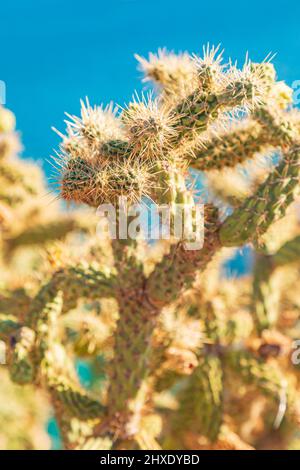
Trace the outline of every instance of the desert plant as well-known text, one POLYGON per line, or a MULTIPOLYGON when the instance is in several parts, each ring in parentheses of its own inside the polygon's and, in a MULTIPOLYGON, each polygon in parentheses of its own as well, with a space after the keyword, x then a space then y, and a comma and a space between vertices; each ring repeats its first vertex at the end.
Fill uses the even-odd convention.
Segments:
MULTIPOLYGON (((43 271, 47 272, 47 257, 51 256, 51 249, 58 249, 57 243, 70 236, 87 231, 90 224, 77 212, 64 214, 47 187, 43 173, 40 167, 32 162, 22 160, 18 154, 21 149, 21 144, 19 136, 15 129, 15 118, 13 113, 4 107, 0 107, 0 271, 0 316, 9 311, 21 318, 29 308, 32 296, 40 282, 43 271)), ((46 398, 32 388, 23 389, 9 381, 7 373, 2 366, 0 371, 1 377, 0 393, 2 398, 0 408, 1 431, 0 448, 39 448, 49 447, 50 443, 46 433, 46 421, 50 415, 49 408, 46 404, 46 398), (10 396, 10 401, 5 400, 5 396, 10 396)), ((0 341, 1 365, 3 365, 5 352, 2 341, 0 341)))
POLYGON ((206 48, 203 57, 169 54, 163 51, 146 59, 138 57, 146 78, 155 82, 157 93, 135 100, 122 110, 82 103, 81 117, 70 116, 58 159, 61 198, 97 208, 102 204, 112 204, 117 210, 116 237, 92 241, 86 251, 85 259, 78 263, 73 253, 57 264, 23 313, 7 306, 1 317, 0 333, 8 348, 8 367, 12 380, 20 384, 32 383, 47 391, 56 414, 65 448, 90 449, 168 449, 278 447, 287 448, 297 442, 298 398, 297 369, 290 360, 293 339, 297 338, 297 304, 292 292, 292 284, 298 282, 299 238, 294 202, 299 191, 299 114, 292 107, 291 89, 277 80, 273 65, 268 61, 257 64, 247 61, 241 70, 230 63, 225 66, 218 48, 206 48), (153 243, 129 237, 127 231, 133 217, 128 217, 124 235, 119 202, 126 200, 129 208, 136 202, 153 201, 170 209, 170 239, 153 243), (255 264, 253 276, 235 280, 220 279, 223 262, 233 249, 249 243, 255 248, 255 264), (104 370, 105 380, 88 391, 80 384, 74 366, 78 357, 88 360, 96 376, 104 370), (204 202, 204 243, 191 249, 199 202, 204 202), (179 207, 189 208, 189 224, 181 237, 175 230, 179 207), (203 183, 201 200, 193 188, 191 171, 201 172, 203 183), (276 153, 275 161, 267 164, 264 156, 276 153), (286 319, 287 304, 291 313, 286 319))

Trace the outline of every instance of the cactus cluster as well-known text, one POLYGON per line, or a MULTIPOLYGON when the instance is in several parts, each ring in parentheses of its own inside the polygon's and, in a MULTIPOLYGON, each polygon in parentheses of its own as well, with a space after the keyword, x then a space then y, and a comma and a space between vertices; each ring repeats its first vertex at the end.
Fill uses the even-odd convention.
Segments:
MULTIPOLYGON (((5 291, 0 299, 0 337, 6 344, 8 371, 13 382, 42 389, 47 396, 57 421, 64 449, 230 449, 299 448, 300 397, 299 368, 295 343, 300 333, 298 320, 300 300, 298 295, 300 246, 297 206, 300 164, 300 114, 293 106, 291 89, 276 78, 275 69, 269 61, 254 64, 248 60, 241 69, 231 63, 224 63, 220 49, 206 47, 202 57, 160 51, 147 59, 137 56, 146 81, 154 81, 154 92, 134 100, 123 108, 95 106, 82 102, 81 117, 68 115, 67 128, 55 160, 59 169, 59 189, 62 199, 90 206, 92 211, 101 204, 116 204, 125 197, 129 206, 150 201, 170 208, 171 229, 169 239, 154 242, 119 234, 113 239, 94 236, 90 229, 94 222, 89 213, 84 213, 90 223, 82 224, 83 215, 74 215, 71 224, 65 216, 55 214, 56 220, 40 220, 33 226, 24 225, 15 235, 10 228, 3 232, 2 250, 3 262, 8 264, 13 250, 39 244, 46 256, 34 279, 28 292, 6 280, 5 291), (253 252, 253 270, 237 279, 224 275, 224 266, 234 252, 249 243, 253 252), (173 230, 179 204, 191 209, 190 228, 179 238, 173 230), (196 209, 203 202, 204 241, 201 246, 189 250, 196 221, 196 209), (84 384, 77 371, 78 361, 83 361, 91 373, 90 383, 84 384), (194 176, 201 178, 201 188, 195 189, 194 176), (73 234, 80 231, 80 239, 73 234)), ((8 163, 5 149, 0 161, 2 178, 6 178, 5 190, 12 185, 28 193, 21 163, 8 163)), ((0 114, 0 129, 12 147, 13 139, 5 127, 11 126, 12 117, 0 114)), ((15 219, 19 205, 5 198, 5 206, 15 219)), ((38 190, 31 198, 41 208, 43 204, 38 190)), ((116 227, 121 227, 120 214, 117 210, 116 227)))
MULTIPOLYGON (((19 449, 31 449, 48 448, 50 444, 46 431, 47 420, 51 416, 50 407, 44 394, 30 386, 25 389, 10 382, 4 363, 12 363, 10 374, 16 384, 27 383, 32 371, 26 360, 26 355, 34 338, 31 330, 24 326, 18 330, 16 318, 20 321, 27 310, 43 276, 47 274, 54 261, 53 254, 61 251, 60 243, 67 239, 69 243, 80 234, 85 233, 91 228, 91 222, 86 221, 86 215, 74 211, 67 216, 60 210, 59 205, 45 184, 43 173, 38 165, 21 159, 18 154, 21 149, 20 138, 15 129, 15 118, 12 112, 0 106, 0 271, 0 313, 1 323, 0 360, 1 394, 0 419, 1 424, 0 441, 0 448, 19 449), (19 344, 12 350, 6 348, 1 335, 15 332, 19 344)), ((10 340, 14 343, 13 334, 10 340)))

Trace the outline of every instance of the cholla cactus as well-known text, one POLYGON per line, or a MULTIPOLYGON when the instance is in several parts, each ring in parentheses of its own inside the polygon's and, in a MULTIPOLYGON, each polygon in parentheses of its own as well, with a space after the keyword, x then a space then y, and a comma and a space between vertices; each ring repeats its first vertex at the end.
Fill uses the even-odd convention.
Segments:
POLYGON ((8 367, 12 380, 20 384, 31 383, 46 390, 55 411, 65 448, 90 449, 242 449, 272 447, 287 448, 295 444, 299 413, 298 373, 291 360, 293 339, 297 338, 297 308, 300 302, 293 294, 292 284, 298 283, 299 235, 294 203, 299 189, 299 115, 291 106, 291 91, 283 82, 277 82, 274 67, 268 62, 255 64, 248 61, 241 70, 230 64, 225 66, 218 48, 206 48, 203 58, 161 52, 146 59, 138 58, 147 79, 155 82, 159 95, 136 99, 121 111, 82 103, 81 117, 69 116, 60 151, 60 192, 63 199, 96 207, 126 199, 129 206, 146 198, 170 208, 171 230, 170 239, 153 245, 127 236, 120 233, 121 211, 116 221, 117 235, 114 240, 90 240, 80 264, 72 252, 51 272, 36 295, 18 313, 9 295, 0 324, 0 333, 9 351, 8 367), (255 251, 254 275, 237 280, 220 279, 224 261, 234 248, 251 243, 255 251), (189 183, 189 168, 202 173, 206 193, 204 209, 204 244, 190 250, 199 199, 189 183), (86 358, 94 374, 91 391, 80 385, 74 366, 75 358, 86 358), (191 209, 189 228, 180 238, 174 229, 179 204, 191 209), (266 165, 265 157, 276 150, 278 163, 266 165), (281 218, 285 228, 283 235, 280 231, 281 218), (101 388, 96 379, 102 377, 101 388))
POLYGON ((81 218, 76 214, 68 217, 60 212, 57 201, 50 195, 44 181, 44 177, 40 168, 35 164, 23 161, 16 155, 21 147, 18 135, 15 131, 15 119, 10 110, 0 107, 0 181, 1 185, 0 198, 0 230, 1 262, 5 264, 12 262, 13 255, 25 248, 47 246, 55 240, 64 239, 70 232, 88 230, 87 222, 82 223, 81 218))
MULTIPOLYGON (((32 163, 22 161, 17 155, 21 147, 18 135, 15 131, 15 118, 12 112, 4 108, 0 107, 0 255, 0 316, 2 320, 8 311, 18 318, 22 317, 30 306, 31 296, 40 280, 46 255, 45 248, 50 251, 54 242, 88 229, 89 225, 77 213, 67 216, 59 211, 58 204, 48 192, 41 169, 32 163)), ((50 444, 45 431, 46 423, 50 413, 45 405, 46 399, 32 389, 25 390, 22 394, 22 389, 9 382, 7 371, 1 370, 1 396, 10 396, 11 401, 1 400, 0 417, 6 424, 1 427, 0 448, 48 448, 50 444)), ((24 382, 23 375, 31 374, 30 368, 22 358, 33 339, 32 332, 25 327, 18 331, 19 345, 11 356, 9 350, 4 350, 2 341, 0 341, 1 364, 7 360, 19 364, 10 371, 15 382, 24 382)), ((14 327, 8 316, 7 328, 14 327)))

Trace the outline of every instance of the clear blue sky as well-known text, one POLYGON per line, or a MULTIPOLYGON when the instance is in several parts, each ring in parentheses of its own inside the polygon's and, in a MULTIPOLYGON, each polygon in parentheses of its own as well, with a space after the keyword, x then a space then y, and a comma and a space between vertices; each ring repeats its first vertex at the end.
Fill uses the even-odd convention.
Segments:
POLYGON ((0 67, 0 80, 5 80, 7 87, 7 106, 15 111, 25 146, 24 155, 45 161, 57 145, 58 139, 50 129, 52 125, 63 130, 64 111, 79 113, 79 98, 88 95, 92 103, 115 101, 121 104, 130 99, 134 89, 141 89, 140 80, 133 54, 137 52, 142 55, 161 47, 178 50, 200 51, 203 44, 209 42, 215 44, 221 42, 228 55, 242 62, 247 49, 254 60, 262 60, 269 51, 277 52, 275 63, 279 76, 290 84, 300 78, 300 2, 295 0, 286 2, 255 0, 248 2, 235 1, 168 0, 83 0, 8 0, 1 4, 0 48, 1 52, 0 67))

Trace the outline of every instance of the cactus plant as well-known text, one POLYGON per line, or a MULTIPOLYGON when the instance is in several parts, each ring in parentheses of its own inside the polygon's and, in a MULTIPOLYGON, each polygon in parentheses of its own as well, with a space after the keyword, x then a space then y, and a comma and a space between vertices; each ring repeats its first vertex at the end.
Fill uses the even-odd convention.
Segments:
MULTIPOLYGON (((169 54, 165 50, 138 60, 147 80, 155 81, 155 93, 132 102, 122 110, 82 102, 81 117, 69 116, 57 160, 60 168, 59 185, 61 198, 97 208, 102 204, 116 207, 115 238, 84 236, 84 257, 68 250, 66 242, 62 245, 68 254, 60 259, 56 253, 39 289, 32 289, 16 312, 14 299, 22 294, 9 289, 1 302, 0 335, 8 350, 8 368, 12 381, 25 385, 30 383, 45 390, 52 405, 66 449, 141 449, 262 448, 267 445, 287 448, 296 438, 299 419, 299 373, 291 361, 292 341, 297 335, 297 301, 293 295, 292 284, 298 282, 299 234, 295 213, 299 184, 300 155, 299 114, 292 107, 291 90, 282 82, 277 82, 274 66, 267 61, 259 64, 248 62, 240 70, 233 64, 224 65, 219 48, 205 48, 203 57, 169 54), (170 209, 170 237, 155 243, 128 236, 132 217, 128 217, 124 229, 119 201, 126 200, 128 207, 151 200, 170 209), (235 280, 222 278, 222 265, 233 250, 250 243, 255 253, 254 275, 235 280), (77 358, 85 358, 94 374, 89 390, 81 384, 75 369, 77 358), (203 226, 204 242, 191 248, 197 223, 197 205, 204 201, 203 226), (189 225, 179 237, 175 229, 179 208, 189 208, 189 225), (204 197, 200 200, 190 183, 192 173, 201 172, 204 197), (265 157, 273 152, 277 155, 271 165, 265 165, 265 157), (286 229, 283 237, 275 231, 282 219, 286 229), (255 406, 261 406, 260 421, 255 413, 255 406), (96 374, 104 376, 99 385, 96 374)), ((43 222, 12 237, 3 246, 6 251, 61 235, 63 231, 43 222)))

